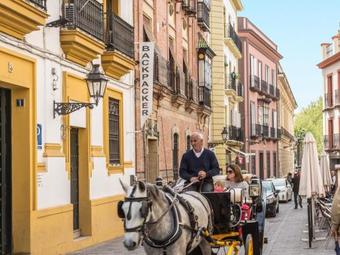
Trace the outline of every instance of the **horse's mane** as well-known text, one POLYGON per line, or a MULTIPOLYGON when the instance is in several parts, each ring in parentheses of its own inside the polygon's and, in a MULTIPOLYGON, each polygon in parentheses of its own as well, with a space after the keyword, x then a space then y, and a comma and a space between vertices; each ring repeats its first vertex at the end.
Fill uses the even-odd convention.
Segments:
POLYGON ((146 190, 147 190, 148 195, 153 199, 165 198, 164 192, 159 189, 155 184, 147 183, 141 181, 137 181, 137 183, 135 183, 136 188, 140 191, 143 192, 146 190))

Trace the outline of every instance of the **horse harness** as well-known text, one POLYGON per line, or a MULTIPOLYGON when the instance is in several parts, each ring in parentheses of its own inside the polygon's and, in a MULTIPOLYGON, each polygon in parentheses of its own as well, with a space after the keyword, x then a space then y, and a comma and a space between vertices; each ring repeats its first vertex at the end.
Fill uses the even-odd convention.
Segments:
MULTIPOLYGON (((198 227, 198 216, 195 214, 194 209, 188 201, 179 194, 174 192, 170 187, 166 186, 162 187, 164 192, 167 200, 168 200, 169 206, 161 215, 158 219, 152 222, 147 222, 147 218, 152 208, 152 202, 148 196, 144 197, 133 197, 136 190, 136 185, 131 192, 130 197, 126 197, 123 201, 118 201, 118 216, 124 220, 124 228, 125 232, 141 232, 145 241, 149 246, 154 248, 163 249, 163 254, 166 254, 166 248, 176 242, 180 237, 182 233, 182 228, 189 230, 192 234, 192 237, 187 247, 187 251, 189 251, 195 238, 200 235, 203 229, 198 227), (163 217, 171 211, 172 213, 173 221, 175 228, 171 232, 168 237, 161 240, 157 240, 150 237, 150 233, 155 225, 160 222, 163 217), (143 219, 143 224, 132 228, 127 228, 126 226, 125 215, 122 206, 124 202, 130 202, 128 212, 126 217, 129 221, 131 218, 131 207, 133 202, 141 202, 142 204, 140 211, 140 214, 143 219), (177 201, 181 204, 187 212, 189 216, 190 226, 182 223, 182 218, 177 201), (147 226, 152 226, 149 228, 145 227, 147 226)), ((203 202, 197 197, 191 194, 186 194, 200 201, 206 210, 207 209, 203 202)))

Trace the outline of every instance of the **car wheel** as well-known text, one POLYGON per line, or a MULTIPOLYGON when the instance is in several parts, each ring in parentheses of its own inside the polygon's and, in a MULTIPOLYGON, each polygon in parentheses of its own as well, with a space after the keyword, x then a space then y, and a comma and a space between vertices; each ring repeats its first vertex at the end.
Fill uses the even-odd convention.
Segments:
POLYGON ((277 209, 273 211, 271 216, 274 217, 276 217, 277 211, 277 209))

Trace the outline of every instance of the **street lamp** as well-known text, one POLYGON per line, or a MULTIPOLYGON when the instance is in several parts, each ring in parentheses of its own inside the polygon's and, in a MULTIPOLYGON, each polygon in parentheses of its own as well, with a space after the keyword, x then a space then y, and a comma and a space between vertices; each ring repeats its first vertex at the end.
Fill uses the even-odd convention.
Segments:
POLYGON ((89 93, 90 97, 93 98, 93 99, 95 103, 82 103, 84 102, 67 103, 63 102, 59 103, 54 101, 54 110, 53 114, 54 118, 56 113, 59 115, 66 115, 78 110, 84 107, 89 107, 89 109, 93 109, 94 105, 98 105, 99 100, 104 96, 108 80, 105 77, 100 71, 99 68, 99 64, 94 64, 91 71, 90 72, 87 76, 86 80, 89 93))
POLYGON ((228 131, 227 127, 224 127, 221 133, 222 137, 222 139, 225 143, 228 139, 228 131))

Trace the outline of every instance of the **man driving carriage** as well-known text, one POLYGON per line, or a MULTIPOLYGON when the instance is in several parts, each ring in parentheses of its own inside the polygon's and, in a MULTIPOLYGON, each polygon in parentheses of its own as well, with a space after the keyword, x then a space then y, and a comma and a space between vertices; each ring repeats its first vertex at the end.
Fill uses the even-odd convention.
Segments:
POLYGON ((192 149, 183 154, 180 165, 179 174, 182 179, 186 180, 185 184, 194 183, 186 189, 188 190, 207 192, 213 191, 214 187, 212 177, 219 174, 219 165, 215 154, 211 151, 203 147, 203 134, 199 132, 194 132, 191 136, 190 142, 191 140, 192 149))

